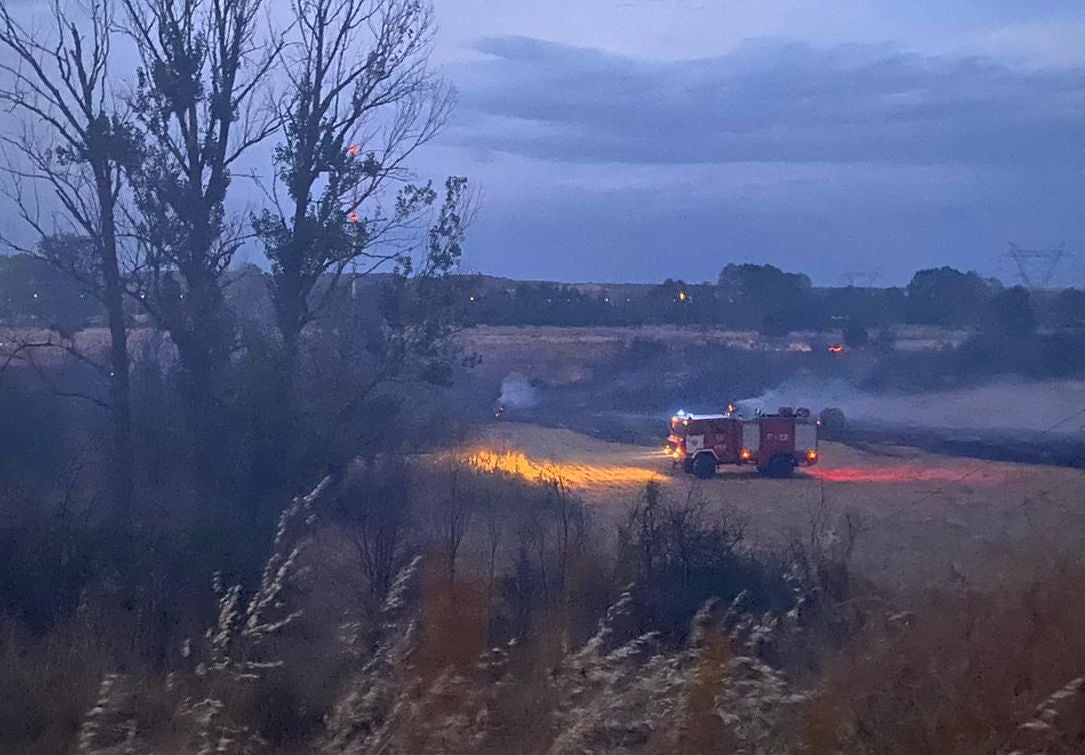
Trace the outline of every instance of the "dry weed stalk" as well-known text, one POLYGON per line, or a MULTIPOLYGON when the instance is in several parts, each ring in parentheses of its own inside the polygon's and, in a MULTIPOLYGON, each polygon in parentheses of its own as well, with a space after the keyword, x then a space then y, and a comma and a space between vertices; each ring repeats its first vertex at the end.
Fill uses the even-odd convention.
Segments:
POLYGON ((1071 755, 1081 752, 1085 745, 1085 675, 1072 680, 1052 694, 1037 706, 1034 717, 1019 727, 1008 755, 1071 755))
POLYGON ((109 673, 104 675, 99 686, 98 697, 93 707, 86 713, 80 727, 78 742, 78 751, 90 755, 130 755, 141 751, 137 735, 136 711, 127 688, 127 679, 122 675, 109 673))
POLYGON ((263 670, 281 665, 281 661, 259 659, 260 645, 268 638, 281 632, 303 615, 300 608, 290 609, 284 595, 290 580, 300 573, 299 562, 300 555, 309 542, 317 520, 317 507, 332 485, 332 478, 328 475, 308 495, 296 497, 281 513, 271 554, 264 567, 260 586, 248 602, 243 602, 240 584, 224 590, 216 575, 215 588, 220 595, 218 621, 206 634, 210 650, 210 660, 197 669, 198 674, 214 671, 225 672, 239 678, 255 678, 263 670))
MULTIPOLYGON (((300 573, 299 558, 316 525, 319 504, 326 498, 333 479, 327 476, 308 495, 296 497, 280 516, 272 552, 265 565, 260 585, 249 601, 244 601, 240 584, 225 589, 216 574, 213 587, 219 596, 217 622, 205 632, 207 659, 197 664, 192 675, 170 675, 165 688, 175 697, 173 716, 178 739, 171 747, 178 752, 241 754, 258 751, 265 743, 243 725, 237 707, 245 702, 252 689, 251 683, 268 670, 280 666, 282 662, 264 656, 265 641, 283 631, 301 616, 301 610, 289 608, 285 593, 290 581, 300 573)), ((106 674, 101 681, 97 703, 86 713, 80 729, 79 751, 101 755, 148 752, 137 735, 137 707, 130 680, 119 674, 106 674)), ((186 641, 183 651, 185 658, 192 654, 192 644, 186 641)))

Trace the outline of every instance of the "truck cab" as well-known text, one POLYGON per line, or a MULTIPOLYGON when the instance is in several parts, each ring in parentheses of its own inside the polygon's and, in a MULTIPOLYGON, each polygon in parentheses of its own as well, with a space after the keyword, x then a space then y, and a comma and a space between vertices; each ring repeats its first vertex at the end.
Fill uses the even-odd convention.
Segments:
POLYGON ((737 462, 742 442, 742 420, 732 413, 720 414, 688 414, 680 412, 671 418, 670 431, 664 450, 673 460, 676 465, 681 465, 683 470, 704 478, 715 476, 717 465, 737 462))

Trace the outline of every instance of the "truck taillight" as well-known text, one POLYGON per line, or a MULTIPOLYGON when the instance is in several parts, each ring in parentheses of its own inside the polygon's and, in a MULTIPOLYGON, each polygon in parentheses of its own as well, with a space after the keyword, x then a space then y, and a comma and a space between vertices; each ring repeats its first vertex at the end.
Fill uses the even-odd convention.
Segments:
POLYGON ((807 461, 811 463, 816 462, 818 457, 818 453, 816 449, 812 449, 807 451, 806 456, 807 461))

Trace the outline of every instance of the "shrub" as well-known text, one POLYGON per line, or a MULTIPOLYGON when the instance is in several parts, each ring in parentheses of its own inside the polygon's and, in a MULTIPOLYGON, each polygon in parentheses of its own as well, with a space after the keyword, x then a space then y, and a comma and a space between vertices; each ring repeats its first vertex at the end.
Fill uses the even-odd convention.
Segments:
POLYGON ((692 617, 706 600, 714 597, 730 602, 740 593, 746 592, 745 607, 752 611, 787 610, 794 596, 780 565, 770 563, 742 547, 742 531, 722 514, 711 515, 705 503, 691 495, 681 501, 665 500, 658 483, 648 483, 641 503, 634 508, 626 525, 619 532, 618 573, 633 583, 633 596, 637 607, 636 618, 640 632, 659 631, 678 642, 682 640, 692 617))

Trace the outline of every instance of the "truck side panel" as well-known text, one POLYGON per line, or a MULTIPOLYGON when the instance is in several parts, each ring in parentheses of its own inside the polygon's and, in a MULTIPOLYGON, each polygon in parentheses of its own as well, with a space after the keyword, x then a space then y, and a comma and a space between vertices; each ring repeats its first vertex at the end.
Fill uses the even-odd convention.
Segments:
POLYGON ((783 417, 763 417, 760 422, 760 447, 756 457, 759 465, 767 465, 774 456, 781 455, 794 457, 796 452, 795 429, 795 418, 783 417))

